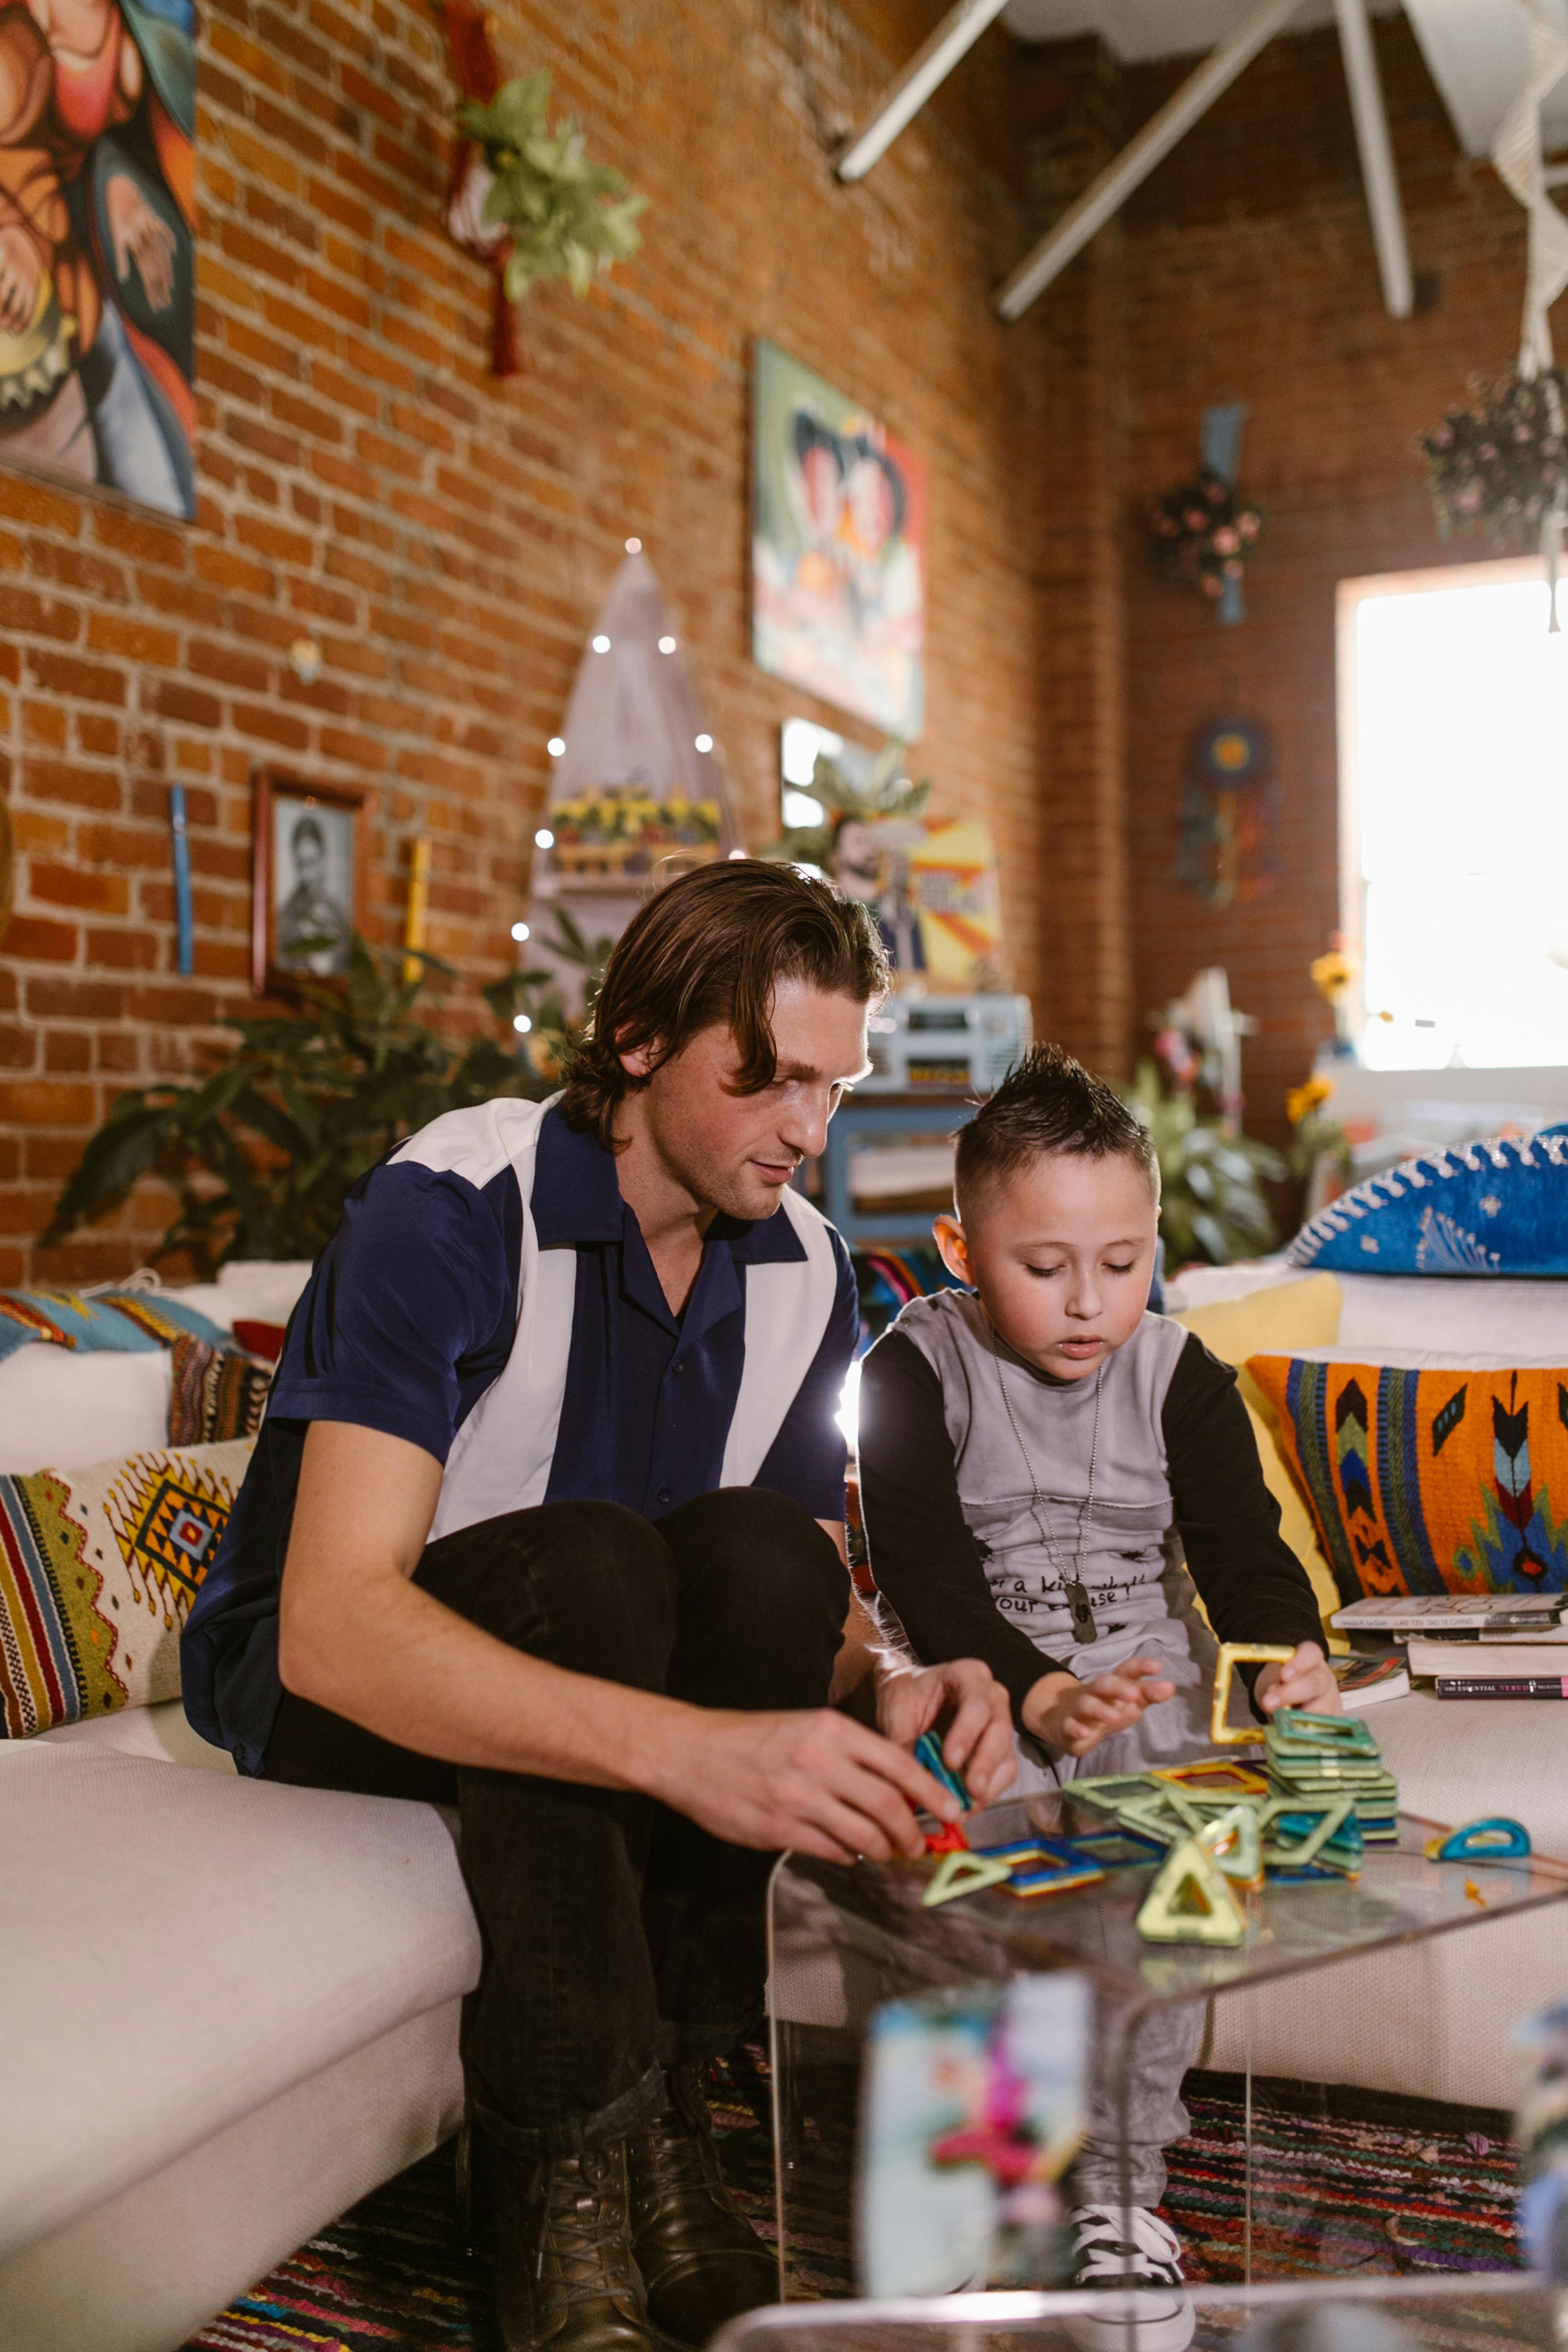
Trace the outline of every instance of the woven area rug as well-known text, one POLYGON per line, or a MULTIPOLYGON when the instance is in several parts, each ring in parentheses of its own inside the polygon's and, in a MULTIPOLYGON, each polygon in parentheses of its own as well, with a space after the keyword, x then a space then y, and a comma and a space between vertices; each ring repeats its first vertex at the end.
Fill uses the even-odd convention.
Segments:
MULTIPOLYGON (((1388 2274, 1517 2268, 1521 2259, 1513 2219, 1516 2180, 1506 2116, 1315 2085, 1254 2083, 1254 2265, 1261 2274, 1388 2274)), ((300 2352, 302 2345, 351 2352, 435 2352, 483 2345, 481 2283, 459 2243, 450 2147, 420 2162, 324 2231, 193 2338, 187 2352, 300 2352)), ((1219 2284, 1239 2279, 1247 2194, 1244 2085, 1239 2076, 1193 2074, 1184 2087, 1192 2130, 1172 2155, 1165 2213, 1187 2246, 1189 2276, 1219 2284)), ((720 2072, 713 2105, 726 2176, 741 2207, 767 2239, 774 2238, 771 2134, 766 2126, 765 2061, 749 2051, 720 2072)), ((852 2292, 847 2226, 852 2116, 847 2112, 823 2137, 820 2192, 798 2217, 798 2289, 831 2297, 852 2292)))

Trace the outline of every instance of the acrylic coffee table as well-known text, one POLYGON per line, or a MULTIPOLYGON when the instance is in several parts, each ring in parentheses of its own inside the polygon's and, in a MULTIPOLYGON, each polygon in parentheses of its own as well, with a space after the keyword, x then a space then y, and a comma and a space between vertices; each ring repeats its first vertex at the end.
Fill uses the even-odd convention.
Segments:
MULTIPOLYGON (((1514 2273, 1484 2278, 1302 2283, 1194 2290, 1194 2352, 1223 2352, 1244 2343, 1247 2352, 1559 2352, 1568 2332, 1568 2293, 1514 2273)), ((1007 2293, 882 2303, 816 2303, 763 2308, 730 2324, 715 2340, 710 2352, 1083 2352, 1074 2321, 1103 2314, 1102 2299, 1081 2294, 1007 2293)), ((1135 2297, 1115 2299, 1127 2309, 1129 2352, 1138 2352, 1135 2297)))
MULTIPOLYGON (((1140 2040, 1180 2004, 1241 2003, 1241 2042, 1250 2062, 1253 2008, 1288 1979, 1442 1935, 1483 1933, 1489 1922, 1568 1898, 1568 1864, 1540 1857, 1508 1863, 1431 1864, 1422 1849, 1440 1825, 1401 1813, 1397 1844, 1368 1845, 1359 1880, 1275 1885, 1245 1897, 1248 1929, 1242 1946, 1218 1948, 1144 1943, 1134 1925, 1153 1866, 1112 1871, 1095 1887, 1028 1904, 994 1888, 935 1909, 922 1908, 923 1867, 861 1864, 849 1870, 787 1854, 775 1868, 769 1895, 770 2000, 781 2291, 784 2302, 816 2290, 803 2284, 825 2198, 843 2226, 852 2196, 855 2114, 864 2035, 872 2010, 884 2000, 965 1983, 1004 1981, 1017 1970, 1083 1969, 1095 1988, 1100 2075, 1109 2091, 1125 2159, 1127 2089, 1138 2063, 1140 2040)), ((1245 2281, 1300 2269, 1301 2229, 1284 2226, 1284 2201, 1301 2193, 1286 2180, 1279 2151, 1255 2131, 1251 2063, 1245 2067, 1244 2218, 1235 2254, 1245 2281), (1268 2247, 1289 2237, 1296 2250, 1288 2264, 1270 2257, 1268 2247)), ((1064 1794, 1016 1800, 969 1818, 973 1845, 996 1845, 1034 1830, 1069 1834, 1104 1821, 1064 1794)), ((1420 2032, 1419 2017, 1390 2019, 1390 2032, 1420 2032)), ((1326 2212, 1334 2202, 1332 2180, 1317 2184, 1326 2212)), ((1345 1997, 1354 1998, 1355 1970, 1346 1970, 1345 1997)))

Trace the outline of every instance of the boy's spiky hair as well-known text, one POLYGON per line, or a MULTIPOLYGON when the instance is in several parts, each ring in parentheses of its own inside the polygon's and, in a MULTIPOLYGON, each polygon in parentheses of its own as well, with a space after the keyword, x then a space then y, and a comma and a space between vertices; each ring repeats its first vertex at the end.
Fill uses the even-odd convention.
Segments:
POLYGON ((992 1183, 1051 1151, 1103 1159, 1114 1155, 1130 1158, 1143 1174, 1157 1205, 1160 1188, 1158 1163, 1151 1134, 1112 1088, 1059 1045, 1047 1043, 1031 1049, 958 1135, 955 1152, 955 1198, 961 1220, 992 1183))

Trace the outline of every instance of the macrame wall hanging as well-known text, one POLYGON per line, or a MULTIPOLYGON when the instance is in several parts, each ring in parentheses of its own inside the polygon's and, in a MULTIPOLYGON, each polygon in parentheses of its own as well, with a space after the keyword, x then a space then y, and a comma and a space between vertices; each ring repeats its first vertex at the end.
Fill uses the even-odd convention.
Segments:
POLYGON ((1528 255, 1520 352, 1514 374, 1489 387, 1482 379, 1472 381, 1473 405, 1451 410, 1416 443, 1425 458, 1440 536, 1482 528, 1498 545, 1540 546, 1551 591, 1549 630, 1558 633, 1557 590, 1564 523, 1568 521, 1568 383, 1554 362, 1548 311, 1568 285, 1568 222, 1551 197, 1546 182, 1541 123, 1541 104, 1568 68, 1568 43, 1544 0, 1516 0, 1528 19, 1528 62, 1524 79, 1498 131, 1490 155, 1499 176, 1528 213, 1528 255))

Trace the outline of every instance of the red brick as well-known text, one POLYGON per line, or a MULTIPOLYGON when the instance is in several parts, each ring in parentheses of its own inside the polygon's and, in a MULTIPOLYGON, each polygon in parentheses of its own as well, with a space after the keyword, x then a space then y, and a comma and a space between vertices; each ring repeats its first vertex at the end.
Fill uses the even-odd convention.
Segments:
POLYGON ((85 1020, 119 1021, 122 1011, 122 991, 110 983, 29 976, 26 986, 26 1004, 29 1016, 42 1019, 63 1017, 85 1020))
POLYGON ((29 866, 29 887, 31 895, 49 904, 104 913, 124 913, 128 907, 128 887, 122 875, 89 873, 75 867, 44 865, 35 858, 29 866))
POLYGON ((95 1106, 91 1087, 38 1080, 15 1080, 0 1084, 0 1119, 26 1127, 81 1128, 92 1119, 95 1106))
POLYGON ((26 653, 26 672, 33 682, 41 688, 90 701, 120 706, 127 699, 127 680, 123 673, 74 657, 30 647, 26 653))
POLYGON ((216 698, 168 679, 153 681, 150 693, 144 691, 142 698, 145 707, 184 725, 215 729, 221 723, 222 707, 216 698))
POLYGON ((4 941, 4 953, 14 961, 68 963, 75 961, 80 940, 76 927, 19 913, 14 914, 4 941))

